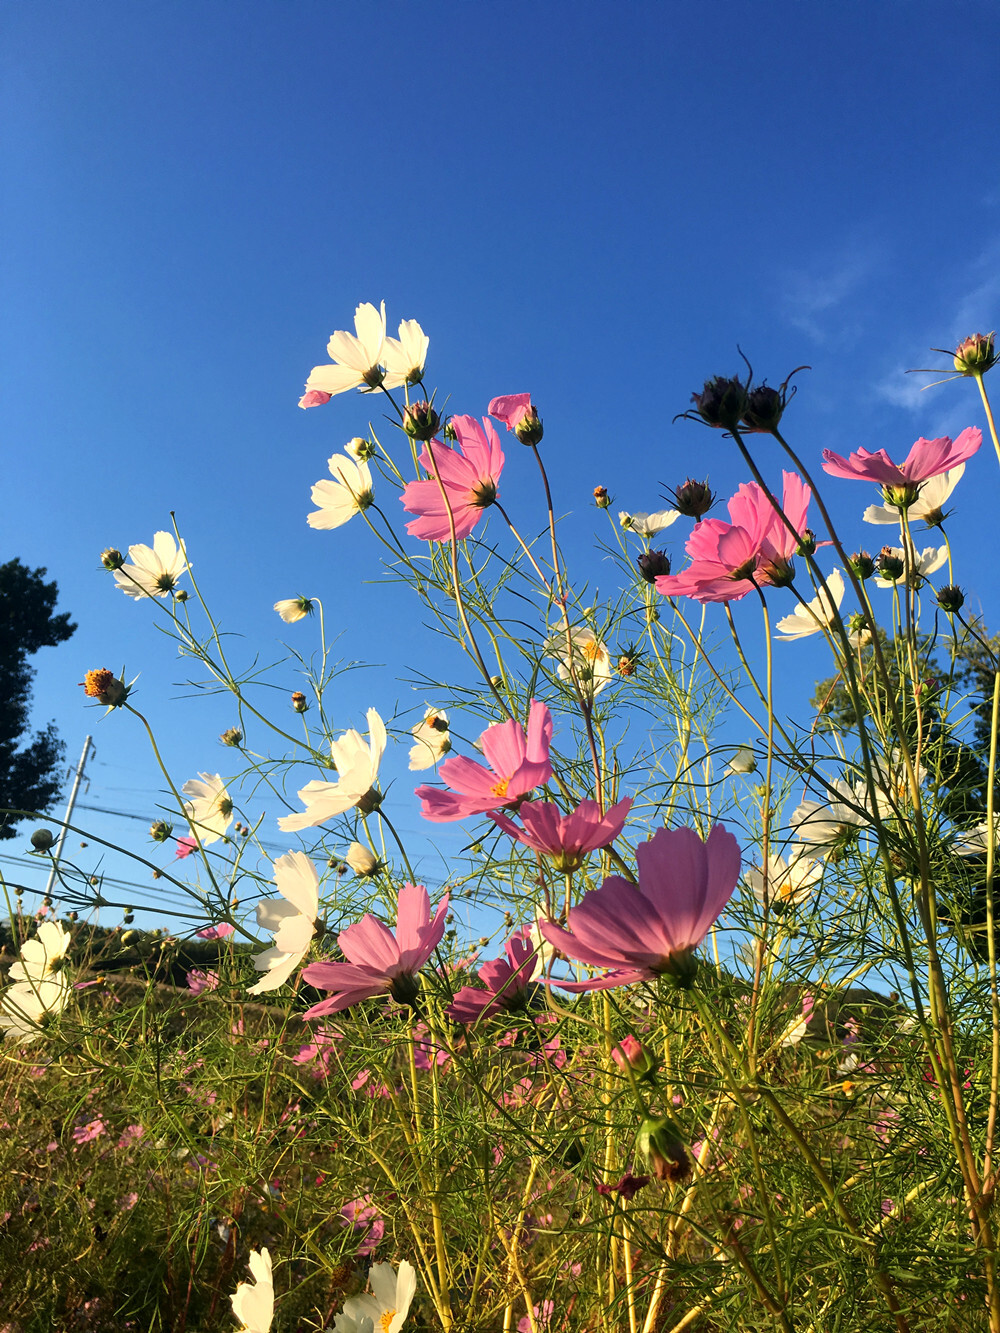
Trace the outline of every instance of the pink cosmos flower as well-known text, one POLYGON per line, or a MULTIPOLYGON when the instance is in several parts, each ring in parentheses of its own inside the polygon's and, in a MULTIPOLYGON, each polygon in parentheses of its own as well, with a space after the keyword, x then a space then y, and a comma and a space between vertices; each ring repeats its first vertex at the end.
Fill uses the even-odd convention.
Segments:
POLYGON ((828 449, 823 451, 823 470, 835 477, 870 481, 894 489, 909 488, 947 471, 971 457, 981 447, 982 435, 978 428, 965 428, 953 442, 948 436, 928 440, 921 437, 913 445, 907 457, 901 465, 894 464, 883 449, 873 452, 861 448, 846 458, 828 449))
POLYGON ((347 1203, 341 1208, 339 1216, 344 1226, 352 1228, 358 1240, 357 1256, 362 1257, 370 1256, 384 1236, 385 1228, 384 1221, 376 1206, 372 1203, 371 1195, 366 1195, 347 1203))
POLYGON ((184 836, 176 839, 175 859, 185 858, 197 849, 198 844, 196 839, 192 836, 184 836))
POLYGON ((443 896, 431 920, 429 895, 422 885, 407 884, 399 891, 396 934, 377 918, 369 914, 339 933, 337 943, 348 962, 322 961, 310 964, 300 975, 316 988, 336 992, 328 999, 317 1003, 307 1010, 304 1017, 311 1018, 341 1011, 360 1001, 387 992, 399 1003, 410 1003, 417 995, 415 975, 428 959, 443 937, 449 894, 443 896))
POLYGON ((616 1193, 626 1200, 631 1200, 638 1191, 650 1183, 651 1177, 647 1175, 637 1176, 630 1174, 625 1174, 615 1184, 605 1183, 597 1179, 594 1184, 598 1194, 605 1196, 609 1196, 616 1193))
POLYGON ((533 411, 530 393, 517 394, 495 397, 488 406, 489 415, 503 422, 510 432, 516 429, 517 424, 533 411))
POLYGON ((587 853, 608 846, 621 832, 632 803, 631 798, 626 798, 609 808, 603 816, 596 801, 583 800, 571 814, 563 815, 555 804, 542 801, 524 802, 517 810, 524 827, 519 829, 507 816, 493 813, 489 816, 496 825, 525 845, 542 854, 554 858, 558 870, 566 872, 578 869, 587 853))
POLYGON ((307 390, 303 396, 299 399, 298 404, 300 408, 306 409, 328 403, 331 400, 332 394, 319 390, 314 389, 312 390, 307 390))
MULTIPOLYGON (((729 601, 741 598, 756 587, 789 582, 790 562, 799 544, 781 516, 774 509, 764 490, 757 483, 744 483, 728 503, 730 524, 718 519, 704 519, 693 528, 685 547, 692 563, 677 575, 659 575, 655 580, 656 590, 666 596, 688 596, 700 601, 729 601)), ((802 534, 807 526, 807 511, 812 492, 795 473, 784 472, 782 508, 795 533, 802 534)))
POLYGON ((420 516, 406 525, 408 534, 422 540, 447 541, 451 539, 448 505, 451 509, 457 540, 467 537, 481 518, 483 511, 497 499, 497 487, 505 462, 505 456, 493 424, 484 418, 482 426, 471 416, 455 416, 451 423, 457 437, 459 448, 453 449, 439 441, 432 441, 423 448, 419 461, 429 478, 408 483, 400 498, 406 511, 420 516), (433 475, 435 468, 447 495, 447 507, 438 481, 433 475))
POLYGON ((204 929, 196 932, 196 937, 205 940, 222 939, 226 938, 234 933, 234 926, 228 923, 222 922, 204 929))
POLYGON ((741 852, 736 838, 721 825, 715 825, 704 843, 693 828, 663 829, 637 848, 639 886, 616 876, 607 877, 599 889, 588 892, 568 914, 568 932, 549 921, 540 921, 540 930, 546 940, 566 956, 591 966, 611 969, 603 976, 579 982, 557 982, 562 989, 577 991, 610 988, 652 978, 667 972, 682 978, 690 973, 690 952, 701 942, 731 897, 740 874, 741 852))
POLYGON ((193 995, 198 995, 204 992, 216 989, 219 983, 218 971, 193 968, 186 973, 187 986, 193 995))
POLYGON ((509 1012, 525 1008, 538 961, 536 946, 527 931, 520 930, 510 937, 505 946, 506 959, 494 959, 483 964, 478 971, 479 980, 484 983, 487 989, 466 986, 457 992, 452 1003, 446 1009, 446 1014, 458 1023, 470 1024, 487 1015, 501 1010, 509 1012))
POLYGON ((72 1133, 73 1141, 78 1145, 94 1141, 103 1135, 107 1133, 107 1128, 102 1118, 99 1117, 91 1121, 77 1126, 72 1133))
POLYGON ((439 775, 453 790, 449 792, 430 786, 420 786, 415 793, 422 802, 421 814, 426 818, 436 822, 455 820, 511 805, 536 787, 545 785, 552 777, 549 753, 552 731, 552 719, 547 705, 532 699, 529 711, 527 735, 519 722, 512 720, 491 726, 481 736, 480 743, 490 769, 463 756, 452 756, 439 764, 439 775))

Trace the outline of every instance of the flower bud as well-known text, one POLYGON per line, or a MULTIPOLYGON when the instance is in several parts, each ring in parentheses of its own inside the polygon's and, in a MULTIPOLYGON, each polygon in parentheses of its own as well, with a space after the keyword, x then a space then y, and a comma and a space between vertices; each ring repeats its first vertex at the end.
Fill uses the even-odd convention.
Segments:
POLYGON ((236 748, 241 746, 243 739, 243 734, 241 730, 235 727, 231 727, 220 734, 220 740, 224 745, 236 748))
POLYGON ((443 433, 445 440, 453 443, 457 442, 457 434, 451 421, 448 421, 444 426, 442 434, 443 433))
POLYGON ((862 550, 853 554, 849 559, 848 563, 855 574, 860 580, 864 581, 871 577, 875 571, 875 562, 867 552, 862 550))
POLYGON ((128 690, 122 681, 115 677, 113 672, 107 669, 97 669, 86 672, 83 684, 87 697, 94 698, 99 702, 110 707, 120 706, 127 696, 128 690))
POLYGON ((754 389, 748 394, 746 408, 743 415, 743 422, 748 429, 755 432, 773 433, 779 424, 786 404, 785 394, 764 384, 754 389))
POLYGON ((800 542, 797 551, 798 555, 807 556, 814 554, 816 549, 816 539, 815 534, 812 530, 807 528, 802 532, 800 542))
POLYGON ((124 945, 128 945, 138 938, 139 931, 129 929, 121 935, 121 943, 124 945))
POLYGON ((345 452, 358 462, 367 461, 376 456, 376 446, 370 441, 363 437, 353 437, 345 447, 345 452))
POLYGON ((884 546, 876 560, 876 568, 883 579, 889 581, 895 581, 901 578, 905 568, 904 561, 888 546, 884 546))
POLYGON ((653 583, 657 577, 668 575, 671 570, 671 562, 669 557, 665 552, 656 550, 649 550, 640 554, 635 560, 640 574, 643 580, 649 583, 653 583))
POLYGON ((700 482, 688 479, 684 484, 676 489, 673 493, 676 508, 682 515, 699 520, 711 508, 715 498, 706 481, 700 482))
POLYGON ((606 488, 602 486, 596 486, 593 492, 595 505, 600 509, 606 509, 610 507, 611 503, 611 498, 606 488))
POLYGON ((153 823, 150 827, 150 835, 153 840, 157 842, 165 842, 170 839, 173 831, 173 826, 162 819, 153 823))
POLYGON ((30 839, 32 846, 36 851, 43 852, 50 850, 53 845, 55 840, 51 831, 45 828, 41 828, 33 832, 30 839))
POLYGON ((125 558, 119 549, 113 548, 108 548, 101 554, 101 562, 105 569, 110 570, 116 570, 121 568, 125 562, 125 558))
POLYGON ((734 430, 738 427, 747 407, 747 388, 739 379, 716 376, 706 382, 701 393, 692 394, 692 400, 698 413, 706 423, 713 427, 734 430))
POLYGON ((308 702, 304 693, 300 691, 294 691, 291 696, 291 703, 294 710, 299 713, 304 713, 308 707, 308 702))
POLYGON ((178 602, 187 602, 189 594, 185 589, 178 589, 173 592, 174 600, 178 602))
POLYGON ((349 867, 359 876, 366 877, 373 875, 379 867, 380 863, 378 858, 369 849, 358 842, 354 840, 350 845, 344 859, 349 867))
POLYGON ((421 400, 408 405, 403 409, 403 427, 407 435, 416 440, 426 442, 432 439, 440 425, 440 417, 431 404, 426 401, 421 400))
POLYGON ((960 343, 954 354, 954 367, 961 375, 976 376, 984 374, 996 364, 998 359, 994 344, 994 332, 987 335, 977 333, 967 338, 960 343))
POLYGON ((669 1117, 650 1117, 643 1120, 637 1135, 637 1149, 652 1173, 659 1180, 674 1183, 685 1180, 691 1173, 691 1166, 679 1128, 669 1117))
POLYGON ((612 1048, 612 1057, 616 1064, 624 1071, 627 1065, 640 1076, 651 1073, 655 1068, 655 1061, 646 1049, 631 1033, 612 1048))
POLYGON ((298 400, 298 406, 303 409, 324 405, 330 401, 332 395, 324 391, 313 389, 306 391, 304 395, 298 400))
POLYGON ((543 439, 543 426, 536 409, 532 403, 527 411, 513 427, 514 433, 520 442, 526 446, 537 445, 543 439))
POLYGON ((960 610, 964 603, 964 595, 958 585, 948 585, 941 588, 937 596, 937 603, 940 608, 950 615, 960 610))

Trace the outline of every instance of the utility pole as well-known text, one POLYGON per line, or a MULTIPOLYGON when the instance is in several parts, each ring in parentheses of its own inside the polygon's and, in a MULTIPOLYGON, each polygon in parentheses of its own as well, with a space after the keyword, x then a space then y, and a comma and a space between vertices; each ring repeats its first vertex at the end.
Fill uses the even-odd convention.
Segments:
POLYGON ((71 821, 76 799, 83 780, 84 772, 88 759, 96 756, 96 748, 93 744, 92 737, 87 735, 76 771, 66 810, 65 819, 59 835, 53 857, 53 861, 44 896, 49 897, 56 879, 57 870, 67 832, 67 827, 71 821))

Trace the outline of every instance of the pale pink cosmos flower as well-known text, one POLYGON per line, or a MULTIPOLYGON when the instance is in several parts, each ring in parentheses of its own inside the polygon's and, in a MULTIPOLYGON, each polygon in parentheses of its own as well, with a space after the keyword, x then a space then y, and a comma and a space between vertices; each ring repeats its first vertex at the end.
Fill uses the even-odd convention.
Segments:
POLYGON ((184 836, 176 839, 175 859, 180 859, 185 858, 197 849, 198 843, 196 839, 192 836, 184 836))
POLYGON ((552 775, 549 753, 552 731, 552 718, 547 705, 532 699, 529 711, 527 734, 516 719, 493 725, 482 734, 480 743, 489 768, 463 756, 449 757, 439 765, 439 775, 453 790, 448 791, 422 785, 415 792, 422 802, 421 814, 434 822, 445 822, 502 808, 549 781, 552 775))
POLYGON ((782 506, 787 522, 776 512, 764 490, 756 483, 744 483, 728 503, 731 522, 705 518, 693 528, 685 547, 692 563, 677 575, 660 575, 655 580, 656 591, 669 597, 688 596, 703 602, 737 600, 758 587, 791 581, 791 559, 799 545, 796 535, 805 532, 811 491, 795 473, 784 472, 782 506))
POLYGON ((234 933, 234 926, 226 922, 222 922, 195 932, 197 938, 207 940, 222 939, 226 938, 234 933))
POLYGON ((406 524, 408 534, 421 540, 450 541, 452 533, 448 512, 449 506, 454 522, 456 539, 463 539, 471 533, 487 507, 497 499, 497 487, 506 459, 492 422, 484 418, 481 426, 472 416, 455 416, 451 423, 458 440, 458 449, 452 449, 438 440, 426 444, 418 460, 429 478, 408 483, 400 498, 406 511, 420 516, 406 524), (447 497, 447 506, 442 495, 442 484, 447 497), (435 468, 441 482, 434 478, 435 468))
POLYGON ((928 440, 922 437, 916 440, 903 464, 895 465, 883 449, 872 452, 862 448, 845 457, 827 449, 823 451, 823 470, 835 477, 875 482, 889 488, 902 490, 916 486, 951 469, 964 462, 981 448, 982 434, 978 428, 970 427, 962 431, 954 441, 946 436, 928 440))
POLYGON ((521 930, 512 935, 505 945, 506 959, 494 959, 483 964, 478 970, 478 979, 485 984, 486 989, 467 986, 458 991, 445 1013, 457 1023, 471 1024, 483 1017, 499 1011, 510 1012, 524 1009, 527 1005, 533 978, 537 970, 538 956, 537 950, 527 931, 521 930))
POLYGON ((587 853, 608 846, 621 832, 632 803, 631 798, 626 798, 611 807, 602 815, 598 804, 592 800, 583 800, 571 813, 563 815, 555 804, 541 801, 523 802, 517 812, 524 826, 520 828, 507 816, 492 812, 489 816, 495 824, 523 844, 542 854, 553 858, 559 871, 568 872, 578 869, 587 853))
POLYGON ((637 848, 638 886, 616 876, 607 877, 600 888, 589 892, 568 912, 568 931, 547 920, 539 923, 545 939, 567 957, 591 966, 611 969, 603 976, 579 982, 558 981, 559 988, 578 991, 609 988, 651 979, 666 972, 682 976, 690 972, 690 951, 700 944, 733 894, 741 869, 741 851, 736 838, 721 825, 714 826, 705 842, 693 828, 662 829, 637 848))
POLYGON ((336 992, 328 999, 317 1003, 307 1010, 304 1017, 311 1018, 341 1011, 360 1001, 388 992, 398 1003, 410 1003, 417 995, 416 973, 427 961, 443 937, 449 894, 444 894, 431 920, 429 895, 422 885, 407 884, 399 891, 396 934, 371 913, 339 933, 337 943, 348 962, 322 961, 310 964, 301 973, 304 980, 317 988, 336 992))

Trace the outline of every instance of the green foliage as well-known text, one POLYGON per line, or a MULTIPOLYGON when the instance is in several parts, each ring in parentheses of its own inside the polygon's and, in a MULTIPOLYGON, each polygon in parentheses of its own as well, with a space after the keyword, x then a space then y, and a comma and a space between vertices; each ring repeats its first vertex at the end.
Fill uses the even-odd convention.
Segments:
POLYGON ((45 811, 59 793, 61 783, 56 773, 65 750, 53 724, 37 732, 32 740, 26 740, 31 692, 32 672, 27 659, 43 647, 57 645, 71 637, 75 629, 67 613, 54 614, 58 591, 55 582, 44 582, 45 568, 31 570, 16 559, 0 564, 0 677, 5 683, 0 702, 0 840, 14 837, 18 819, 3 811, 23 810, 45 811))

